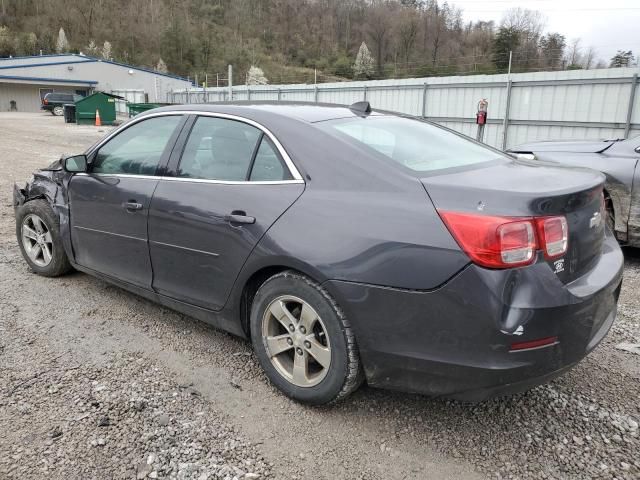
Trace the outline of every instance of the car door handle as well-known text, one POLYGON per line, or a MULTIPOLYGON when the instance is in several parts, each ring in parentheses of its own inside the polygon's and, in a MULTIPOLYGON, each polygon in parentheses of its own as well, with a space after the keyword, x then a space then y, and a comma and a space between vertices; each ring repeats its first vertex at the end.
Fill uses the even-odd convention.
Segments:
POLYGON ((249 216, 248 217, 244 211, 234 211, 230 214, 225 216, 225 221, 230 223, 243 224, 254 224, 256 221, 255 217, 249 216))
POLYGON ((143 209, 143 205, 134 201, 128 201, 123 204, 123 207, 127 210, 132 211, 139 210, 143 209))

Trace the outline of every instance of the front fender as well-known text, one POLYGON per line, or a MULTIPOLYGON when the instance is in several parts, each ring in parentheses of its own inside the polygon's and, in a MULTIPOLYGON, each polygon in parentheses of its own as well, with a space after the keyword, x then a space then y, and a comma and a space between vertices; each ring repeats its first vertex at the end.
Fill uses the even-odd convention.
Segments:
POLYGON ((14 183, 13 198, 14 211, 26 203, 38 199, 43 199, 49 204, 54 213, 57 217, 59 222, 60 233, 66 253, 70 260, 73 261, 74 257, 70 239, 69 222, 69 209, 67 204, 66 189, 70 176, 61 170, 41 170, 34 173, 33 177, 22 187, 14 183))

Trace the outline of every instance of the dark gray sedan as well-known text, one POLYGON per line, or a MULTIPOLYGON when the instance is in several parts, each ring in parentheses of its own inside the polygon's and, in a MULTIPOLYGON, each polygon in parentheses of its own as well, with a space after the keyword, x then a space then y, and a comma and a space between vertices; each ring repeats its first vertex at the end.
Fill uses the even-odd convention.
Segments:
POLYGON ((26 262, 36 273, 55 277, 76 268, 252 341, 258 359, 273 383, 287 395, 306 403, 323 404, 346 396, 366 380, 370 385, 477 401, 493 395, 523 390, 553 378, 577 363, 603 339, 614 321, 623 268, 622 253, 604 220, 603 177, 599 172, 516 160, 448 130, 420 120, 372 111, 366 102, 349 107, 311 104, 226 104, 165 107, 137 116, 81 155, 66 157, 35 174, 31 182, 15 188, 16 232, 26 262))
POLYGON ((605 201, 608 222, 620 242, 635 247, 640 247, 640 136, 626 140, 558 141, 535 142, 514 147, 509 151, 543 161, 557 162, 569 166, 592 168, 602 172, 606 176, 605 185, 605 201))

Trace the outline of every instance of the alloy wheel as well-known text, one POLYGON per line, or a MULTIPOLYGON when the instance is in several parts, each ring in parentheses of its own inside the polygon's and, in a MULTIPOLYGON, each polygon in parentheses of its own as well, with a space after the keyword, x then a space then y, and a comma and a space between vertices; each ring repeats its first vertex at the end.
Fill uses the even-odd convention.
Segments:
POLYGON ((30 214, 23 219, 21 230, 23 247, 30 260, 36 265, 40 267, 46 267, 52 261, 53 247, 53 241, 51 233, 45 222, 38 215, 30 214))
POLYGON ((328 373, 331 362, 331 347, 326 328, 317 312, 305 301, 295 296, 280 296, 271 302, 265 311, 262 321, 262 337, 269 359, 279 374, 293 384, 300 387, 311 387, 320 383, 328 373))

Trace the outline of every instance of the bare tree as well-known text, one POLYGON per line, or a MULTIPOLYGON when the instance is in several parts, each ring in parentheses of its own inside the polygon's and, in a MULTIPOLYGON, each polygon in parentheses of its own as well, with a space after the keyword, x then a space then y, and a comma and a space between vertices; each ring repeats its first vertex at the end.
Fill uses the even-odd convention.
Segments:
POLYGON ((594 64, 596 59, 597 53, 595 47, 591 46, 589 46, 583 56, 583 65, 585 69, 591 69, 594 64))

